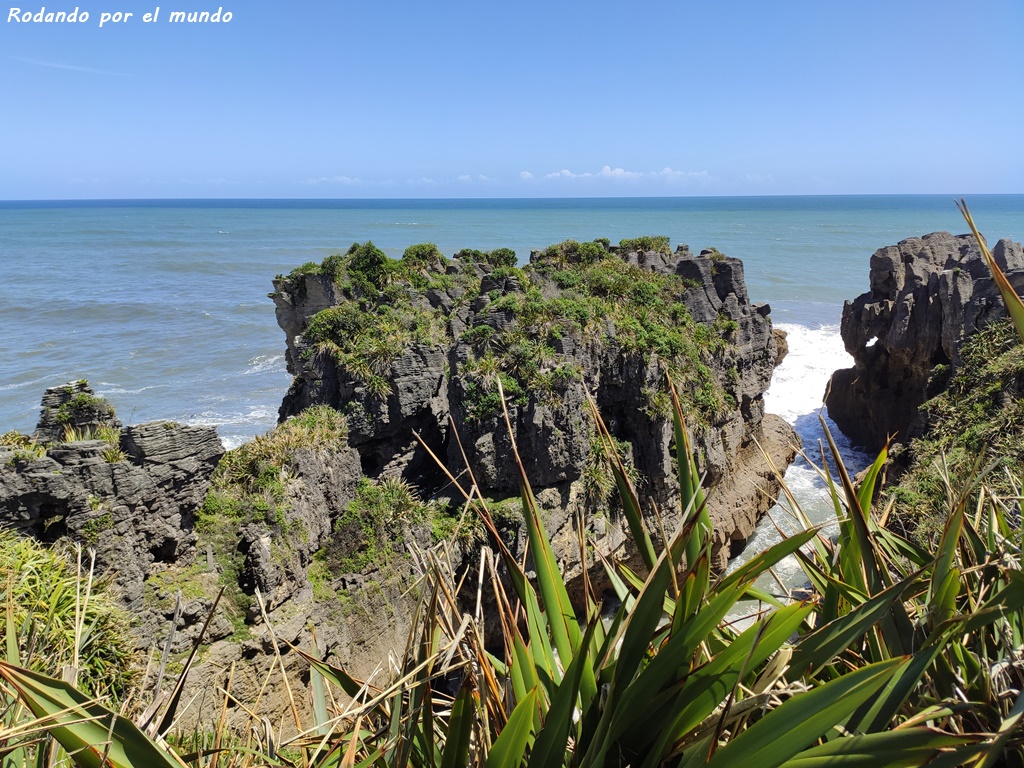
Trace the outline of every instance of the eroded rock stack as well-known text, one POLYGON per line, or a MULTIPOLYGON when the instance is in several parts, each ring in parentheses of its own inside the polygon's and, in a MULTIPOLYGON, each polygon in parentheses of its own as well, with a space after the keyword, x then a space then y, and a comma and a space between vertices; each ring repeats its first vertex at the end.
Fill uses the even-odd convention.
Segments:
MULTIPOLYGON (((71 540, 95 547, 100 565, 113 567, 144 644, 159 644, 173 631, 175 651, 185 650, 197 635, 220 587, 229 589, 204 640, 212 644, 191 677, 186 697, 197 696, 191 719, 214 723, 222 710, 217 687, 233 662, 240 662, 233 689, 245 701, 262 696, 264 712, 278 714, 290 704, 285 689, 260 691, 276 659, 275 638, 308 647, 315 626, 320 650, 365 674, 407 639, 416 571, 406 545, 429 547, 444 535, 424 520, 396 523, 394 552, 376 560, 365 556, 365 525, 351 512, 366 481, 407 483, 423 501, 458 497, 426 448, 465 484, 463 450, 482 492, 499 506, 519 494, 510 437, 502 415, 498 384, 504 389, 512 429, 563 569, 571 576, 582 573, 574 519, 583 519, 596 546, 628 559, 628 535, 615 509, 606 465, 587 404, 589 390, 628 464, 635 468, 645 502, 658 505, 670 529, 678 502, 665 374, 670 372, 686 406, 715 523, 717 566, 744 542, 779 490, 772 467, 790 463, 798 438, 782 419, 765 414, 762 396, 785 349, 785 335, 771 327, 768 306, 749 302, 740 261, 710 250, 694 256, 685 245, 670 253, 665 242, 635 243, 633 247, 568 243, 534 254, 527 268, 516 268, 514 253, 464 252, 452 261, 421 247, 398 263, 369 246, 276 279, 274 297, 294 380, 281 408, 282 426, 266 437, 267 455, 256 440, 232 453, 213 474, 224 452, 214 430, 163 422, 123 427, 109 406, 80 381, 46 391, 36 444, 0 448, 0 523, 46 541, 71 540), (291 446, 287 426, 308 417, 323 403, 345 413, 328 443, 307 436, 291 446), (275 631, 263 627, 257 589, 275 631)), ((513 549, 524 545, 518 513, 498 524, 513 549)), ((282 646, 287 674, 300 680, 309 668, 282 646)), ((480 545, 460 538, 454 549, 480 545)))
MULTIPOLYGON (((1005 309, 973 236, 937 232, 918 238, 911 238, 875 251, 870 260, 870 290, 844 305, 841 332, 845 347, 855 360, 855 367, 834 372, 825 398, 829 413, 845 434, 868 449, 879 450, 890 434, 904 440, 916 430, 919 408, 925 401, 960 363, 958 351, 963 339, 994 320, 1005 317, 1005 309)), ((998 264, 1007 274, 1019 293, 1024 287, 1024 247, 1004 238, 991 249, 998 264)))
MULTIPOLYGON (((670 370, 688 406, 717 533, 716 556, 719 566, 752 532, 757 519, 771 504, 779 488, 757 444, 782 468, 792 460, 798 438, 780 418, 764 415, 763 396, 780 356, 778 332, 773 333, 767 305, 749 302, 740 261, 710 250, 694 256, 685 245, 675 250, 568 242, 533 254, 525 270, 490 262, 485 254, 466 252, 449 261, 437 255, 427 269, 412 273, 405 262, 374 261, 355 245, 347 258, 305 267, 274 282, 278 321, 287 334, 289 371, 296 376, 281 409, 282 419, 322 402, 347 414, 351 440, 367 477, 400 477, 433 495, 447 482, 415 435, 457 475, 463 471, 463 449, 484 496, 499 499, 519 493, 511 440, 500 414, 496 383, 502 381, 515 439, 537 496, 547 511, 550 532, 569 563, 577 546, 568 521, 594 497, 586 479, 595 459, 594 427, 587 406, 587 390, 643 481, 645 497, 668 513, 677 508, 664 373, 670 370), (371 287, 353 262, 377 264, 385 282, 371 287), (668 304, 674 314, 671 323, 662 323, 668 304), (452 422, 461 441, 453 439, 452 422)), ((591 532, 612 551, 626 538, 617 523, 595 518, 591 532)))
MULTIPOLYGON (((95 551, 100 571, 114 568, 126 607, 142 620, 138 629, 145 640, 166 623, 168 617, 152 615, 152 603, 145 600, 144 583, 156 569, 190 556, 195 543, 194 516, 209 487, 211 475, 224 451, 215 429, 160 422, 122 427, 109 403, 95 395, 85 382, 75 382, 46 390, 36 435, 44 451, 0 446, 0 524, 49 543, 64 539, 79 542, 95 551)), ((202 615, 203 605, 191 607, 202 615)))

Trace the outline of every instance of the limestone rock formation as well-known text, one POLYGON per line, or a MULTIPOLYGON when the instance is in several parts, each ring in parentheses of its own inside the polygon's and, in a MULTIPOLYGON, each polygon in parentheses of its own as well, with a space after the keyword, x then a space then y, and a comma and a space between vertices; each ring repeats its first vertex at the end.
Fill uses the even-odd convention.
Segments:
POLYGON ((143 585, 156 570, 190 556, 195 542, 193 523, 195 511, 205 496, 213 470, 224 451, 215 429, 163 422, 121 427, 108 402, 96 397, 84 381, 46 390, 37 436, 43 439, 45 456, 0 446, 0 524, 47 542, 70 539, 95 550, 100 570, 113 569, 127 609, 142 619, 142 635, 147 635, 166 618, 150 616, 143 585), (66 425, 73 425, 72 442, 57 442, 66 425), (100 427, 112 428, 103 439, 91 439, 100 427))
MULTIPOLYGON (((690 413, 717 533, 716 552, 719 566, 752 532, 755 521, 770 505, 779 488, 755 443, 767 450, 778 467, 791 462, 798 438, 781 420, 765 419, 762 395, 782 354, 765 305, 749 302, 741 262, 709 249, 695 257, 687 248, 612 246, 569 242, 533 254, 527 268, 496 267, 481 253, 467 252, 424 271, 386 258, 370 244, 275 280, 276 316, 287 337, 289 371, 296 376, 281 409, 282 419, 320 402, 345 411, 364 475, 371 477, 401 477, 430 494, 443 493, 446 481, 419 440, 457 475, 463 471, 463 451, 483 494, 498 500, 518 493, 511 440, 500 413, 498 382, 504 390, 515 439, 538 497, 547 503, 549 529, 571 568, 576 548, 569 523, 577 510, 603 507, 588 477, 600 462, 586 400, 587 390, 644 483, 644 495, 666 512, 675 509, 678 495, 673 474, 665 375, 670 370, 690 413), (373 264, 372 274, 353 264, 373 264)), ((591 517, 592 530, 611 551, 623 541, 619 523, 591 517)))
POLYGON ((46 390, 42 399, 40 419, 33 436, 42 443, 52 443, 66 441, 66 437, 74 437, 93 433, 105 427, 119 431, 121 425, 113 409, 105 399, 96 397, 86 381, 80 380, 46 390))
MULTIPOLYGON (((904 440, 917 428, 918 408, 929 396, 929 382, 956 369, 960 362, 958 351, 965 337, 994 320, 1005 316, 1005 309, 973 236, 937 232, 918 238, 910 238, 874 252, 870 264, 870 290, 844 305, 841 330, 845 347, 855 360, 855 367, 834 372, 825 398, 829 414, 845 434, 871 450, 878 450, 890 435, 904 440)), ((1024 247, 1004 238, 990 250, 1019 292, 1024 288, 1024 247)))
MULTIPOLYGON (((197 695, 192 721, 209 724, 220 715, 217 689, 232 662, 240 661, 233 691, 251 701, 275 661, 273 637, 309 648, 314 626, 320 650, 360 672, 370 672, 379 659, 405 642, 415 594, 416 558, 406 557, 406 546, 429 547, 440 534, 422 519, 397 522, 396 551, 378 559, 358 559, 367 531, 352 510, 366 480, 415 487, 421 499, 458 499, 430 452, 464 483, 463 451, 482 491, 499 508, 519 491, 498 391, 503 388, 515 437, 562 565, 570 576, 582 573, 574 521, 582 516, 597 547, 631 557, 610 487, 586 399, 590 391, 626 462, 636 469, 643 499, 657 504, 671 529, 677 500, 665 373, 670 372, 686 405, 715 524, 717 566, 742 545, 779 490, 771 464, 784 468, 793 458, 797 436, 782 420, 764 413, 763 394, 785 350, 785 335, 771 326, 768 306, 749 302, 741 263, 712 250, 694 256, 685 245, 672 252, 655 241, 617 248, 597 243, 567 243, 533 254, 527 269, 513 267, 507 256, 465 251, 452 261, 418 250, 419 261, 394 263, 371 246, 276 279, 274 297, 294 380, 281 408, 282 428, 233 452, 213 474, 224 452, 214 430, 162 422, 124 427, 83 381, 47 390, 36 438, 46 450, 0 447, 0 523, 47 541, 72 540, 94 547, 101 567, 112 566, 146 645, 174 632, 173 651, 185 650, 194 640, 221 585, 229 590, 204 641, 213 643, 190 678, 186 699, 197 695), (325 443, 316 423, 300 440, 292 442, 286 427, 308 417, 322 403, 345 413, 340 426, 325 443), (268 613, 273 632, 263 623, 260 602, 268 613)), ((262 714, 277 716, 288 705, 277 680, 263 697, 262 714)), ((497 523, 514 550, 525 546, 516 514, 497 523)), ((308 668, 281 644, 288 673, 302 679, 308 668)), ((455 566, 475 543, 451 536, 455 566)))

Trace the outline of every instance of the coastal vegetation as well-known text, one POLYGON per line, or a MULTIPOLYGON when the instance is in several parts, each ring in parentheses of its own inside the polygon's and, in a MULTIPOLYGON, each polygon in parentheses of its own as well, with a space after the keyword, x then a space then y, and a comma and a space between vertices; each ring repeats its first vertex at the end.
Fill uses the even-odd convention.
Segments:
POLYGON ((432 543, 440 542, 473 541, 482 539, 483 530, 475 518, 462 518, 444 502, 421 500, 415 488, 403 480, 392 478, 377 480, 363 478, 357 485, 355 497, 342 512, 335 523, 336 541, 346 543, 342 546, 328 544, 323 557, 333 575, 362 572, 368 567, 387 568, 397 558, 405 558, 407 553, 405 537, 412 527, 429 529, 432 543))
MULTIPOLYGON (((81 428, 66 422, 63 429, 61 442, 66 443, 97 440, 108 444, 101 454, 108 463, 117 463, 127 459, 127 453, 120 447, 121 436, 119 430, 108 426, 100 426, 92 428, 81 428)), ((0 447, 13 449, 11 458, 7 461, 12 463, 28 461, 46 456, 48 444, 38 441, 34 437, 13 431, 0 434, 0 447)))
POLYGON ((12 464, 40 458, 46 454, 46 447, 31 437, 16 431, 8 431, 0 435, 0 447, 11 449, 11 455, 8 461, 12 464))
MULTIPOLYGON (((833 766, 1014 765, 1021 757, 1024 672, 1019 654, 1024 637, 1024 583, 1020 569, 1020 542, 1006 503, 981 484, 955 501, 935 551, 927 550, 878 525, 868 512, 884 453, 856 489, 837 455, 839 481, 830 488, 841 517, 835 541, 812 527, 775 545, 729 576, 716 576, 708 568, 711 536, 679 400, 672 398, 684 518, 659 551, 627 471, 609 446, 609 470, 638 545, 643 569, 606 562, 616 599, 609 604, 587 589, 582 606, 570 602, 521 462, 522 503, 536 580, 501 542, 485 500, 452 478, 487 529, 508 582, 485 560, 481 573, 504 626, 500 637, 487 639, 480 611, 468 618, 451 590, 443 555, 427 559, 415 631, 391 681, 359 682, 342 668, 300 650, 312 668, 315 721, 302 724, 301 734, 263 750, 203 750, 185 758, 189 764, 342 766, 513 765, 686 765, 833 766), (817 596, 785 604, 753 585, 782 558, 796 554, 817 596), (755 610, 741 622, 725 618, 744 604, 755 610), (459 680, 452 693, 443 681, 459 680)), ((175 752, 102 704, 76 698, 73 687, 54 678, 33 676, 8 662, 0 664, 8 696, 45 723, 32 733, 48 732, 70 751, 83 744, 110 745, 117 766, 182 765, 175 752)), ((214 744, 230 745, 229 734, 217 734, 214 744)), ((7 728, 25 728, 9 713, 7 728)), ((82 765, 100 764, 76 753, 82 765)), ((611 438, 596 416, 603 441, 611 438)))
MULTIPOLYGON (((55 416, 57 422, 66 426, 71 426, 80 419, 95 419, 102 420, 114 418, 116 414, 110 403, 103 398, 92 395, 86 392, 74 392, 72 388, 68 386, 67 391, 69 398, 58 407, 55 416)), ((86 386, 88 382, 80 381, 79 386, 86 386)))
POLYGON ((952 378, 946 365, 934 375, 946 378, 941 392, 922 406, 927 424, 924 434, 913 441, 905 452, 911 464, 887 496, 893 503, 893 521, 909 531, 925 546, 933 544, 946 520, 943 511, 953 490, 970 487, 971 478, 983 479, 991 491, 1004 498, 1011 498, 1017 491, 1021 469, 1024 461, 1024 347, 1012 323, 1007 320, 993 324, 973 335, 961 348, 962 362, 952 378))
POLYGON ((196 515, 196 531, 210 548, 219 567, 220 583, 224 587, 225 611, 235 621, 237 630, 244 632, 242 619, 252 603, 252 597, 239 585, 245 555, 239 550, 240 529, 247 524, 256 523, 271 527, 286 554, 293 537, 302 538, 305 532, 287 524, 286 513, 294 462, 298 451, 334 451, 346 446, 347 425, 343 415, 329 406, 314 406, 301 414, 287 420, 269 432, 228 452, 222 457, 212 478, 212 485, 196 515))
POLYGON ((4 575, 6 660, 37 672, 69 675, 84 693, 117 702, 127 700, 142 671, 130 616, 118 606, 117 595, 111 588, 109 576, 99 577, 88 557, 82 553, 44 545, 10 530, 0 530, 0 572, 4 575))

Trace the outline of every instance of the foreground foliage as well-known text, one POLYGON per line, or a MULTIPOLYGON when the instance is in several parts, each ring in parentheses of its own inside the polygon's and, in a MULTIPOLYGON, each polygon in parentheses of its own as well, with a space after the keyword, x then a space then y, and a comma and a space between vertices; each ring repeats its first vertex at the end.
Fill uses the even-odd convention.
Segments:
POLYGON ((981 474, 992 493, 1010 497, 1018 485, 1016 478, 1024 456, 1024 348, 1011 322, 1007 320, 996 323, 973 335, 960 350, 962 361, 945 390, 921 406, 927 417, 927 429, 924 435, 914 440, 909 448, 910 465, 889 494, 894 505, 893 516, 923 545, 935 544, 945 522, 951 489, 963 487, 981 474))
MULTIPOLYGON (((981 489, 956 500, 937 552, 925 551, 872 521, 867 511, 884 453, 857 490, 841 466, 832 493, 841 521, 835 542, 812 528, 785 540, 724 579, 710 573, 710 528, 678 399, 673 398, 682 507, 680 523, 659 552, 625 468, 613 460, 612 472, 646 575, 609 560, 602 564, 619 600, 613 610, 585 588, 585 605, 575 607, 558 569, 527 479, 522 475, 522 502, 535 581, 495 536, 496 557, 482 557, 475 616, 462 613, 442 553, 423 553, 423 595, 405 653, 392 682, 364 683, 308 653, 317 721, 306 734, 261 755, 232 752, 232 765, 524 766, 809 766, 1018 765, 1022 757, 1021 717, 1024 712, 1024 575, 1020 572, 1021 541, 1003 500, 981 489), (755 588, 755 580, 783 558, 796 554, 814 587, 814 598, 782 604, 755 588), (728 617, 749 599, 776 603, 775 608, 739 625, 728 617), (484 602, 494 605, 504 628, 498 639, 484 635, 484 602)), ((99 734, 123 750, 125 765, 178 764, 172 752, 99 705, 85 702, 70 686, 0 664, 10 701, 21 700, 36 717, 62 718, 65 710, 99 721, 44 726, 71 751, 99 734), (168 762, 140 762, 127 747, 141 738, 168 762)), ((488 529, 495 530, 486 504, 472 487, 459 486, 488 529)), ((213 766, 219 756, 195 754, 189 763, 213 766)))
POLYGON ((91 695, 126 698, 139 675, 134 639, 130 631, 131 618, 119 607, 109 589, 109 579, 95 578, 88 555, 77 554, 77 565, 65 551, 51 548, 8 530, 0 530, 0 574, 6 618, 0 634, 6 644, 6 656, 40 672, 72 670, 80 687, 91 695))

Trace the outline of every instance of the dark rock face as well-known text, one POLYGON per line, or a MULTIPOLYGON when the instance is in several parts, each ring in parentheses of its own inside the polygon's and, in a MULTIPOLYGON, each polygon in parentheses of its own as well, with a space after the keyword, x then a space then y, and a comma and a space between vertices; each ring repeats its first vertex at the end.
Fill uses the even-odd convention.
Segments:
POLYGON ((68 433, 72 436, 88 434, 104 427, 119 430, 121 425, 112 408, 104 399, 96 397, 86 381, 74 381, 64 385, 47 389, 42 397, 41 414, 34 436, 39 441, 43 443, 62 442, 68 433))
MULTIPOLYGON (((354 302, 330 275, 304 274, 276 279, 274 297, 278 320, 287 337, 289 371, 296 376, 280 410, 283 419, 321 402, 343 411, 348 418, 351 445, 357 450, 364 475, 400 477, 434 493, 445 481, 414 433, 457 475, 463 471, 463 451, 484 495, 498 499, 519 493, 510 437, 498 414, 479 415, 479 346, 464 332, 486 326, 496 335, 521 328, 508 299, 539 291, 545 300, 564 296, 539 252, 522 274, 457 260, 447 267, 449 274, 476 273, 480 291, 468 295, 464 286, 409 291, 413 307, 442 315, 447 329, 443 342, 409 345, 386 367, 387 395, 379 396, 330 354, 322 354, 304 335, 318 312, 354 302), (455 424, 460 440, 454 440, 449 421, 455 424)), ((752 533, 757 518, 768 508, 779 489, 754 442, 760 442, 780 468, 791 462, 799 439, 784 422, 764 419, 763 394, 784 351, 784 334, 772 331, 768 306, 749 302, 740 261, 709 250, 696 257, 683 245, 675 253, 621 252, 616 257, 651 274, 672 276, 687 286, 681 298, 692 320, 723 340, 709 363, 710 386, 723 393, 725 404, 693 429, 710 491, 709 502, 718 535, 718 565, 752 533)), ((586 507, 585 473, 592 456, 593 429, 585 394, 589 389, 613 435, 627 445, 630 458, 645 482, 644 495, 664 511, 678 508, 671 446, 671 423, 667 409, 652 406, 652 393, 663 392, 666 363, 656 355, 632 353, 609 320, 602 333, 563 333, 550 345, 551 367, 570 365, 580 374, 556 380, 546 393, 528 392, 508 403, 513 433, 535 492, 551 516, 547 518, 553 539, 566 538, 563 553, 569 563, 578 558, 570 523, 576 511, 586 507)), ((618 525, 593 520, 592 532, 614 550, 624 539, 618 525)))
MULTIPOLYGON (((963 339, 992 321, 1005 316, 1005 309, 973 236, 938 232, 877 250, 870 259, 870 290, 844 306, 841 331, 846 349, 855 359, 855 367, 834 372, 826 397, 828 412, 845 434, 871 450, 879 450, 890 434, 904 440, 916 427, 919 406, 929 397, 929 382, 942 365, 955 369, 960 363, 958 351, 963 339)), ((1018 291, 1024 290, 1024 250, 1020 244, 1001 239, 991 251, 1018 291)))
MULTIPOLYGON (((191 557, 195 542, 193 530, 194 513, 206 494, 213 470, 224 451, 215 429, 162 422, 120 428, 120 454, 112 454, 110 443, 97 439, 50 445, 45 457, 27 458, 0 447, 0 524, 48 542, 69 538, 95 550, 99 567, 114 569, 127 609, 141 617, 144 636, 164 617, 149 616, 144 599, 144 582, 156 569, 191 557)), ((104 414, 102 420, 79 420, 77 429, 111 426, 113 410, 81 382, 47 390, 37 435, 53 435, 68 422, 55 422, 54 415, 63 403, 83 395, 92 400, 92 412, 104 414)))
POLYGON ((281 531, 276 531, 264 522, 249 524, 241 532, 240 550, 245 556, 240 585, 246 593, 253 594, 257 588, 262 594, 269 610, 273 610, 287 601, 303 596, 308 599, 312 594, 306 573, 315 553, 330 545, 337 536, 334 525, 338 512, 344 509, 355 496, 355 487, 361 475, 358 453, 350 447, 336 452, 305 448, 296 451, 289 465, 289 473, 293 478, 288 487, 287 502, 280 505, 281 527, 284 531, 295 531, 286 542, 281 540, 281 531))

